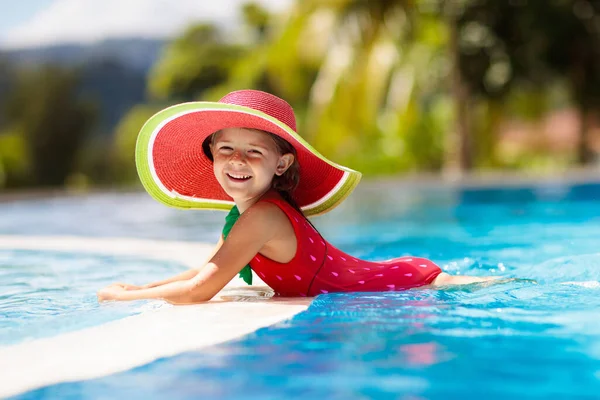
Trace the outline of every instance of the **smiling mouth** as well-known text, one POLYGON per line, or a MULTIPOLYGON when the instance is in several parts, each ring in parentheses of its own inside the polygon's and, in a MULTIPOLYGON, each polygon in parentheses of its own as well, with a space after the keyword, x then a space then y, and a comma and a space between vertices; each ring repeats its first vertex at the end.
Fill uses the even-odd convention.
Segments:
POLYGON ((242 174, 238 174, 226 173, 227 176, 232 180, 236 182, 242 182, 251 179, 251 176, 242 174))

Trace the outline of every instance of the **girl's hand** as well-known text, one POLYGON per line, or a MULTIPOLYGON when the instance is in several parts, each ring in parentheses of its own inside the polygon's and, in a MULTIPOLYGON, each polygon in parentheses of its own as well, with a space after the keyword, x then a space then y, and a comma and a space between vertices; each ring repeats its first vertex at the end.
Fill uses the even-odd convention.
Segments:
POLYGON ((119 295, 127 290, 122 284, 112 284, 102 289, 97 292, 98 301, 119 300, 119 295))
POLYGON ((111 286, 120 286, 125 290, 139 290, 147 287, 146 286, 138 286, 125 283, 118 282, 110 285, 111 286))

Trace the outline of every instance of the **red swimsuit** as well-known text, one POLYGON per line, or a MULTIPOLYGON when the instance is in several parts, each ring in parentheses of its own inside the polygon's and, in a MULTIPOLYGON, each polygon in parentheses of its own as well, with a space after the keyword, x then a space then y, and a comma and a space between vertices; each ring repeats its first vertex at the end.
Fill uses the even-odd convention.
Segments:
POLYGON ((427 259, 414 257, 403 257, 390 260, 373 262, 361 260, 346 254, 325 241, 319 233, 290 205, 282 199, 268 197, 262 199, 278 206, 288 217, 293 227, 297 240, 297 252, 290 262, 283 264, 274 261, 258 253, 250 262, 251 269, 280 296, 315 296, 322 293, 341 292, 364 292, 397 291, 430 284, 442 271, 437 265, 427 259))

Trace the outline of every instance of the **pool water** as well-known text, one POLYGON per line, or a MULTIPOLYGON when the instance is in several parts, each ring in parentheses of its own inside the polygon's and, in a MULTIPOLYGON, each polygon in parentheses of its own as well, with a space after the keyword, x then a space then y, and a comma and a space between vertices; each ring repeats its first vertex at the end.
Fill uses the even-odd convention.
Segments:
MULTIPOLYGON (((238 341, 158 361, 131 371, 92 381, 57 385, 31 392, 19 398, 107 398, 117 393, 121 398, 144 399, 181 399, 204 398, 258 399, 310 398, 351 399, 543 398, 597 398, 600 367, 598 341, 600 323, 588 320, 585 309, 569 309, 583 293, 574 288, 561 289, 560 299, 567 299, 567 304, 550 306, 546 296, 555 297, 555 287, 541 288, 525 283, 512 283, 499 286, 462 291, 367 294, 335 294, 319 296, 307 311, 286 322, 261 330, 238 341)), ((590 307, 598 307, 597 300, 590 307)))
MULTIPOLYGON (((469 189, 441 188, 413 190, 402 185, 363 185, 341 208, 313 222, 332 243, 354 255, 375 260, 411 254, 431 258, 449 273, 480 276, 501 275, 503 282, 437 290, 421 289, 392 293, 326 294, 315 299, 308 310, 287 321, 260 330, 235 341, 157 361, 129 371, 94 380, 54 385, 17 396, 22 399, 55 398, 111 398, 176 399, 201 398, 262 399, 303 398, 352 399, 543 398, 599 398, 600 380, 600 185, 591 184, 571 186, 555 185, 507 189, 469 189)), ((188 224, 179 227, 181 236, 194 231, 188 224)))
POLYGON ((95 293, 98 289, 114 282, 121 281, 141 284, 140 279, 151 280, 158 280, 186 269, 177 263, 131 257, 44 251, 0 250, 0 345, 14 344, 34 339, 53 336, 63 333, 96 325, 164 306, 162 302, 107 303, 99 306, 95 293))

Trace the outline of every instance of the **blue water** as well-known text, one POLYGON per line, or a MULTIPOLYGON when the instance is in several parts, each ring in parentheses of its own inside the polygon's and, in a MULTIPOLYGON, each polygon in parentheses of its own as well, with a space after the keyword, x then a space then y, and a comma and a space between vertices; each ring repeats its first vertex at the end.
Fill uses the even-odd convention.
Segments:
MULTIPOLYGON (((338 399, 557 398, 597 399, 600 388, 600 185, 542 185, 532 188, 500 189, 418 189, 388 183, 362 186, 343 206, 314 222, 326 237, 339 247, 360 257, 378 259, 408 254, 431 258, 452 274, 499 275, 507 279, 504 283, 438 290, 423 289, 383 294, 331 294, 319 296, 305 313, 232 342, 162 360, 123 373, 88 381, 55 385, 27 393, 17 398, 114 398, 175 399, 208 398, 247 399, 316 398, 338 399)), ((145 235, 157 238, 164 234, 152 224, 160 219, 172 221, 165 230, 177 232, 183 240, 213 233, 213 214, 208 213, 206 223, 196 213, 184 223, 175 221, 179 211, 170 211, 145 222, 145 235)), ((94 235, 103 235, 110 231, 107 221, 94 235)), ((135 233, 135 222, 125 227, 135 233)))
POLYGON ((150 280, 157 280, 186 269, 182 265, 172 262, 121 256, 107 256, 91 254, 76 254, 46 251, 0 250, 0 345, 7 345, 50 336, 97 325, 162 306, 161 302, 107 303, 99 306, 95 294, 98 289, 114 282, 121 281, 141 284, 140 277, 150 280))

